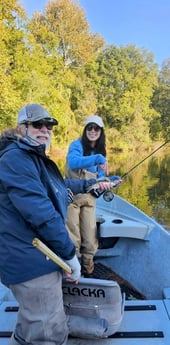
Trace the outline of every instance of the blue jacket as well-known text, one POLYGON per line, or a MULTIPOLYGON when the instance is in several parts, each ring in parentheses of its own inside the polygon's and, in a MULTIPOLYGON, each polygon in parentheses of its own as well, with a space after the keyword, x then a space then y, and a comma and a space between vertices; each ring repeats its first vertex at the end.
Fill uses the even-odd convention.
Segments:
POLYGON ((69 168, 73 170, 81 169, 85 169, 93 173, 97 173, 97 178, 103 177, 105 176, 105 172, 100 168, 100 164, 102 164, 106 163, 106 158, 101 154, 92 154, 88 156, 83 156, 83 148, 81 140, 81 138, 79 138, 71 143, 69 147, 68 153, 66 158, 67 162, 69 168))
POLYGON ((81 193, 85 193, 87 188, 97 180, 75 180, 63 179, 55 163, 48 158, 45 154, 44 145, 32 146, 28 141, 23 138, 18 142, 15 137, 9 136, 0 139, 0 275, 2 283, 6 285, 20 283, 60 269, 57 265, 50 260, 46 260, 45 255, 32 245, 32 241, 36 236, 40 239, 51 249, 62 258, 68 260, 74 256, 75 252, 74 246, 68 235, 65 225, 65 220, 68 203, 68 193, 67 188, 70 188, 74 194, 81 193))

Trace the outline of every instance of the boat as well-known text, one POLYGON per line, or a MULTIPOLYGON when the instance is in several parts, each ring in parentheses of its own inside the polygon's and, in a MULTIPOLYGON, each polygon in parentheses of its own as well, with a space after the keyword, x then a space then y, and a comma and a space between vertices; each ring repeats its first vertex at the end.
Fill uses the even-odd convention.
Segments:
MULTIPOLYGON (((169 345, 170 341, 170 234, 162 225, 126 200, 115 194, 113 200, 109 202, 101 196, 96 201, 96 216, 97 230, 99 241, 99 247, 95 257, 95 273, 93 278, 81 278, 79 287, 85 286, 90 288, 94 283, 99 288, 105 284, 110 287, 112 285, 115 289, 120 288, 121 300, 118 306, 120 309, 120 316, 114 332, 108 336, 104 337, 99 337, 95 336, 91 338, 74 334, 69 336, 68 345, 137 345, 142 344, 153 345, 169 345)), ((18 306, 16 301, 9 290, 1 284, 0 289, 0 344, 7 345, 16 321, 18 306)), ((64 293, 69 287, 63 283, 64 287, 64 293)), ((114 304, 104 308, 115 308, 114 304)), ((114 290, 116 294, 120 291, 114 290)), ((98 307, 96 301, 95 308, 98 307)), ((75 317, 78 311, 75 311, 75 317)))

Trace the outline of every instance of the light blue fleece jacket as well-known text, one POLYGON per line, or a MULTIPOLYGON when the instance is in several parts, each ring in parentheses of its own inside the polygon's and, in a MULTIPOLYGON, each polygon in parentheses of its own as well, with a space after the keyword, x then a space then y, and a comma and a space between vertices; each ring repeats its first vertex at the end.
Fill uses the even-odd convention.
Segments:
POLYGON ((97 178, 99 178, 105 176, 105 172, 100 168, 100 165, 106 163, 106 158, 101 154, 94 154, 92 150, 91 155, 87 156, 83 156, 83 148, 81 140, 81 138, 79 138, 71 143, 69 147, 66 159, 68 165, 71 170, 84 169, 93 173, 97 173, 97 178))

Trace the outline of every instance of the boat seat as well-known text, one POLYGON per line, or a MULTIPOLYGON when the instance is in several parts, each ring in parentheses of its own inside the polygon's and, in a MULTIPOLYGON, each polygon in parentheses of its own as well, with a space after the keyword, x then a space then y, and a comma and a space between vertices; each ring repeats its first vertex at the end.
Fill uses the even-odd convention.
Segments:
POLYGON ((69 334, 74 337, 90 339, 101 338, 106 338, 115 333, 119 329, 124 313, 124 302, 125 298, 124 294, 122 295, 120 287, 116 281, 81 277, 78 286, 71 282, 64 280, 62 285, 63 291, 63 297, 65 312, 68 318, 68 322, 69 334))
POLYGON ((153 227, 152 225, 147 224, 137 221, 127 219, 123 218, 116 218, 113 216, 107 216, 107 218, 106 219, 102 218, 100 222, 98 234, 99 234, 99 238, 105 238, 110 237, 108 238, 117 237, 122 237, 133 238, 142 240, 146 240, 148 235, 151 231, 153 227))

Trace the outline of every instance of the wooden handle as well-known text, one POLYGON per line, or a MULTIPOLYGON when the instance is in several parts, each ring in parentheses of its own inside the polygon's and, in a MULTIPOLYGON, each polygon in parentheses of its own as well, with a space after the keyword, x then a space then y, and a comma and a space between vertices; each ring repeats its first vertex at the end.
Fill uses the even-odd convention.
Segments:
POLYGON ((72 272, 70 266, 69 266, 58 256, 50 249, 40 240, 38 238, 34 238, 33 243, 32 241, 33 246, 34 246, 38 249, 50 259, 62 268, 67 272, 70 273, 72 272))

